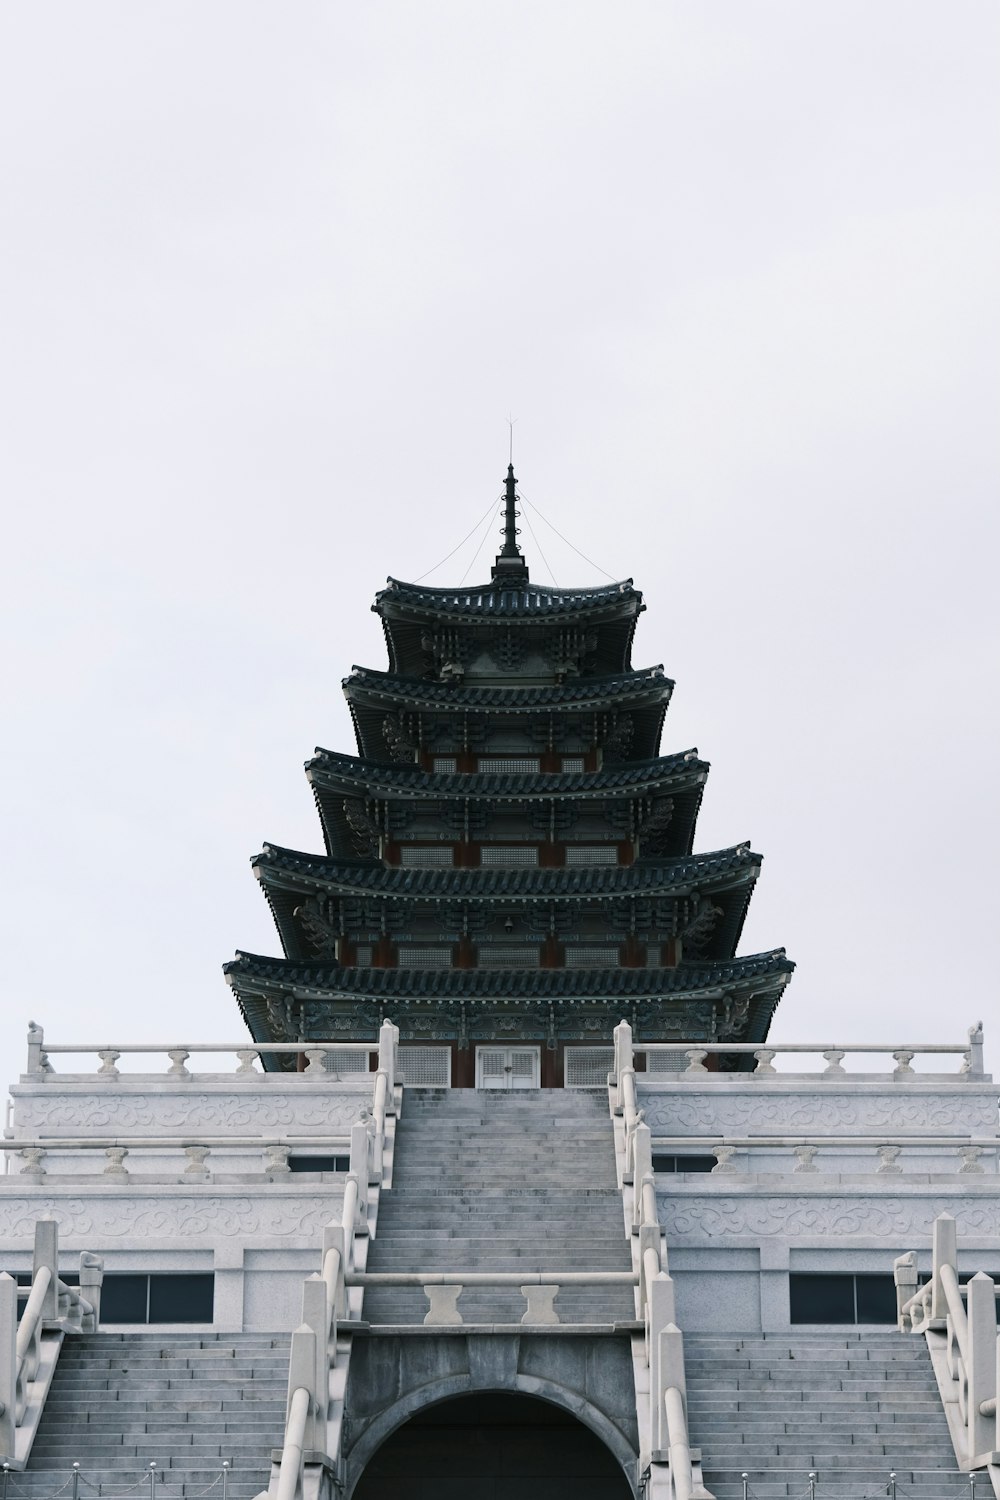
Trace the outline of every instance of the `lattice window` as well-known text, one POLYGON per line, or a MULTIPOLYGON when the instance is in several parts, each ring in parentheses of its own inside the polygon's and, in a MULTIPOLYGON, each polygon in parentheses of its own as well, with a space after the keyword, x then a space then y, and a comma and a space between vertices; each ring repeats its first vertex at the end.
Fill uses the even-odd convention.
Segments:
POLYGON ((562 771, 566 774, 582 774, 584 771, 584 758, 575 756, 564 756, 562 759, 562 771))
MULTIPOLYGON (((676 1074, 685 1071, 688 1065, 688 1059, 683 1051, 667 1052, 649 1051, 646 1055, 646 1071, 648 1075, 676 1074)), ((637 1050, 641 1050, 641 1046, 637 1045, 637 1050)))
POLYGON ((618 852, 615 845, 606 844, 602 845, 568 845, 566 849, 566 866, 571 867, 596 866, 614 866, 618 864, 618 852))
POLYGON ((457 774, 457 758, 454 756, 442 756, 438 755, 433 757, 432 763, 434 772, 441 774, 457 774))
POLYGON ((503 967, 539 968, 540 952, 538 946, 518 945, 481 945, 478 950, 478 958, 479 966, 492 968, 503 967))
POLYGON ((355 966, 362 967, 370 967, 373 961, 373 944, 358 944, 355 948, 355 966))
POLYGON ((619 967, 619 950, 618 946, 577 945, 567 947, 565 951, 565 968, 575 968, 619 967))
POLYGON ((451 1049, 446 1046, 413 1046, 401 1045, 398 1049, 398 1072, 403 1083, 409 1087, 451 1088, 451 1049))
MULTIPOLYGON (((363 1052, 349 1051, 345 1049, 331 1048, 325 1052, 323 1059, 323 1068, 327 1072, 339 1075, 365 1073, 369 1072, 369 1053, 363 1052)), ((309 1046, 308 1042, 303 1046, 309 1046)))
POLYGON ((482 866, 501 867, 534 867, 538 865, 538 850, 536 846, 493 845, 482 847, 480 857, 482 866))
POLYGON ((525 756, 479 756, 479 771, 483 774, 534 774, 540 772, 540 758, 525 756))
POLYGON ((451 968, 452 950, 450 946, 419 946, 400 945, 398 952, 398 964, 399 968, 420 969, 451 968))
POLYGON ((566 1088, 603 1088, 607 1086, 607 1079, 614 1065, 614 1047, 599 1047, 575 1046, 564 1049, 564 1079, 566 1088))
POLYGON ((453 868, 453 860, 452 845, 441 846, 402 846, 400 853, 402 866, 410 868, 453 868))

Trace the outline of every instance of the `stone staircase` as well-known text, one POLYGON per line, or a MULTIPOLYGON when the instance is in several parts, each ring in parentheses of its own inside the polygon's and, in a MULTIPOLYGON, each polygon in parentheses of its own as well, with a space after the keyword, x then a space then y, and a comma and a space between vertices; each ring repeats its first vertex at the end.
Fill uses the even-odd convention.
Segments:
MULTIPOLYGON (((392 1190, 381 1194, 376 1238, 369 1249, 368 1271, 489 1271, 630 1270, 631 1264, 616 1181, 613 1131, 604 1094, 559 1090, 474 1091, 406 1089, 403 1113, 397 1125, 392 1190)), ((610 1324, 635 1319, 633 1292, 629 1286, 566 1288, 555 1301, 562 1322, 610 1324)), ((429 1304, 421 1288, 370 1288, 365 1293, 363 1317, 374 1324, 421 1324, 429 1304)), ((466 1323, 519 1323, 527 1305, 518 1288, 467 1288, 457 1304, 466 1323)))
POLYGON ((284 1428, 289 1335, 91 1334, 65 1340, 26 1471, 14 1478, 10 1496, 50 1497, 70 1479, 72 1463, 81 1463, 80 1500, 99 1495, 121 1497, 135 1484, 137 1500, 150 1500, 149 1462, 157 1465, 156 1495, 165 1500, 201 1495, 211 1485, 212 1500, 222 1500, 221 1464, 225 1458, 233 1465, 227 1483, 228 1500, 250 1500, 268 1486, 271 1449, 281 1445, 284 1428))
MULTIPOLYGON (((702 1448, 705 1483, 718 1500, 743 1500, 742 1472, 748 1473, 750 1497, 763 1500, 809 1495, 809 1470, 817 1471, 816 1500, 856 1500, 887 1493, 887 1475, 896 1470, 898 1499, 943 1500, 972 1494, 968 1475, 959 1474, 925 1341, 896 1333, 839 1331, 783 1335, 685 1336, 689 1423, 692 1443, 702 1448)), ((981 1477, 975 1491, 984 1500, 992 1494, 989 1479, 981 1477)))

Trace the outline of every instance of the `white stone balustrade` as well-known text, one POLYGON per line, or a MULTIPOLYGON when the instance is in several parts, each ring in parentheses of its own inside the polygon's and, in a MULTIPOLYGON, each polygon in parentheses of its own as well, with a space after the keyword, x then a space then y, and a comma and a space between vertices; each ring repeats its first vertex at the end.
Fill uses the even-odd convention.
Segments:
POLYGON ((966 1473, 1000 1464, 1000 1415, 997 1398, 1000 1385, 1000 1347, 997 1336, 997 1287, 990 1276, 977 1272, 964 1287, 959 1283, 957 1225, 952 1215, 942 1214, 935 1219, 932 1234, 931 1280, 917 1290, 917 1255, 910 1251, 893 1262, 896 1288, 900 1331, 923 1334, 927 1341, 958 1464, 966 1473))
MULTIPOLYGON (((342 1074, 349 1079, 373 1071, 372 1062, 378 1056, 377 1067, 385 1068, 379 1042, 346 1042, 338 1040, 305 1040, 297 1043, 253 1042, 210 1043, 76 1044, 45 1044, 43 1028, 31 1021, 28 1032, 28 1050, 25 1077, 57 1074, 51 1058, 97 1056, 101 1065, 89 1074, 63 1076, 94 1076, 111 1083, 120 1079, 147 1075, 129 1072, 116 1066, 123 1058, 166 1057, 170 1065, 151 1075, 182 1079, 204 1076, 187 1066, 193 1057, 201 1059, 214 1055, 235 1057, 239 1066, 228 1071, 231 1076, 261 1078, 261 1071, 256 1064, 263 1058, 306 1059, 306 1065, 301 1071, 281 1069, 281 1076, 323 1076, 337 1082, 342 1074)), ((392 1046, 392 1062, 398 1053, 398 1039, 392 1046)))
POLYGON ((0 1457, 7 1468, 23 1469, 26 1464, 64 1335, 98 1330, 103 1263, 99 1255, 81 1253, 79 1287, 70 1286, 58 1277, 59 1227, 56 1220, 45 1218, 35 1223, 32 1280, 26 1304, 18 1321, 16 1281, 6 1273, 0 1274, 0 1457))

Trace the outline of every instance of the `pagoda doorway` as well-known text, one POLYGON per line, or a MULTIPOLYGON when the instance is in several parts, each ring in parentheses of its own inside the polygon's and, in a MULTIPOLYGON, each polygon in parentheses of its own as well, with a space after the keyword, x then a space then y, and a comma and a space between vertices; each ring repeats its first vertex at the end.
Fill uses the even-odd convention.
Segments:
POLYGON ((353 1492, 352 1500, 382 1500, 398 1494, 409 1500, 442 1500, 445 1496, 463 1500, 631 1500, 633 1491, 618 1460, 592 1429, 564 1409, 537 1397, 498 1391, 456 1397, 424 1409, 397 1428, 370 1459, 353 1492))
POLYGON ((513 1090, 518 1089, 538 1089, 540 1085, 540 1048, 536 1046, 524 1046, 512 1047, 479 1045, 476 1049, 476 1088, 481 1089, 513 1090))

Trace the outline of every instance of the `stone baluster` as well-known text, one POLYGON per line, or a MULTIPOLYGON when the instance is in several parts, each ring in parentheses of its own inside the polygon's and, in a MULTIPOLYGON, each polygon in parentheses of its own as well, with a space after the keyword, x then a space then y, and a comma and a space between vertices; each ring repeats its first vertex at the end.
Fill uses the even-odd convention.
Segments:
POLYGON ((369 1179, 369 1135, 366 1121, 362 1119, 352 1124, 350 1140, 349 1175, 357 1182, 357 1211, 355 1229, 360 1232, 367 1224, 367 1210, 369 1179))
POLYGON ((704 1061, 708 1054, 706 1050, 698 1049, 691 1049, 684 1052, 689 1064, 684 1071, 687 1074, 703 1074, 709 1071, 704 1065, 704 1061))
POLYGON ((887 1143, 876 1147, 879 1158, 879 1165, 876 1171, 880 1174, 901 1174, 903 1169, 898 1165, 897 1159, 901 1153, 901 1146, 887 1143))
POLYGON ((120 1071, 116 1065, 121 1055, 119 1051, 112 1049, 99 1049, 97 1054, 101 1061, 101 1065, 98 1071, 98 1077, 116 1079, 120 1077, 120 1071))
POLYGON ((773 1059, 777 1055, 774 1050, 766 1049, 757 1049, 753 1054, 758 1063, 754 1071, 754 1075, 767 1074, 774 1074, 778 1071, 773 1067, 773 1059))
POLYGON ((82 1332, 97 1332, 100 1324, 100 1308, 104 1269, 104 1262, 102 1256, 89 1252, 81 1252, 80 1257, 79 1284, 81 1295, 90 1303, 93 1310, 92 1314, 84 1315, 82 1332))
POLYGON ((894 1051, 892 1055, 896 1063, 894 1071, 894 1078, 914 1076, 914 1070, 911 1065, 914 1055, 913 1051, 902 1049, 894 1051))
POLYGON ((304 1049, 308 1064, 304 1071, 307 1076, 321 1075, 335 1080, 339 1075, 334 1070, 328 1071, 326 1065, 326 1060, 328 1056, 328 1049, 312 1047, 304 1049))
POLYGON ((189 1051, 181 1048, 176 1049, 168 1049, 167 1054, 171 1061, 171 1066, 168 1071, 168 1076, 176 1078, 190 1079, 191 1075, 185 1064, 190 1056, 189 1051))
POLYGON ((625 1068, 634 1069, 634 1056, 632 1032, 631 1025, 623 1019, 613 1030, 614 1056, 614 1086, 620 1089, 622 1072, 625 1068))
POLYGON ((982 1020, 968 1030, 969 1042, 969 1047, 966 1061, 967 1065, 966 1071, 973 1077, 982 1077, 984 1073, 984 1036, 982 1020))
POLYGON ((983 1174, 983 1169, 979 1161, 982 1154, 982 1148, 974 1145, 967 1145, 958 1147, 958 1153, 962 1164, 959 1170, 963 1174, 983 1174))
POLYGON ((271 1176, 288 1174, 290 1170, 289 1163, 289 1146, 277 1143, 271 1143, 264 1146, 265 1157, 264 1168, 265 1174, 271 1176))
POLYGON ((457 1307, 457 1302, 464 1288, 460 1285, 425 1285, 424 1291, 429 1303, 429 1309, 423 1320, 424 1326, 443 1325, 457 1326, 463 1323, 462 1316, 457 1307))
POLYGON ((236 1055, 239 1061, 239 1066, 236 1071, 236 1077, 258 1076, 258 1070, 255 1065, 258 1056, 257 1049, 238 1049, 236 1055))
POLYGON ((21 1169, 19 1175, 25 1175, 37 1178, 41 1178, 45 1173, 44 1163, 48 1154, 46 1150, 40 1147, 28 1147, 23 1149, 18 1153, 25 1164, 21 1169))
POLYGON ((843 1059, 846 1054, 844 1050, 836 1049, 829 1049, 821 1053, 828 1065, 824 1070, 824 1076, 844 1076, 846 1071, 842 1064, 843 1059))
POLYGON ((521 1324, 532 1324, 549 1325, 558 1324, 560 1320, 554 1306, 555 1300, 560 1290, 559 1285, 539 1284, 521 1285, 520 1291, 526 1300, 527 1308, 521 1319, 521 1324))
POLYGON ((636 1125, 633 1137, 633 1199, 632 1232, 637 1234, 642 1220, 642 1184, 645 1177, 653 1175, 651 1142, 652 1138, 649 1126, 642 1122, 636 1125))
POLYGON ((720 1145, 712 1148, 717 1163, 711 1170, 711 1174, 734 1174, 737 1170, 732 1164, 732 1159, 736 1152, 737 1147, 730 1145, 720 1145))
POLYGON ((896 1289, 897 1323, 900 1332, 909 1332, 910 1314, 904 1315, 903 1310, 906 1304, 917 1292, 918 1278, 915 1252, 910 1251, 895 1259, 893 1263, 894 1284, 896 1289))
POLYGON ((315 1354, 316 1360, 314 1388, 318 1405, 319 1431, 324 1432, 327 1415, 328 1401, 324 1401, 322 1394, 329 1391, 329 1312, 327 1286, 321 1274, 313 1273, 303 1282, 302 1309, 302 1324, 311 1328, 315 1335, 315 1354))
POLYGON ((183 1148, 188 1164, 184 1170, 184 1175, 207 1178, 208 1174, 206 1163, 210 1153, 210 1148, 204 1145, 192 1144, 183 1148))
POLYGON ((819 1148, 810 1144, 801 1144, 792 1148, 798 1164, 794 1168, 794 1173, 814 1173, 818 1170, 814 1164, 814 1159, 819 1148))
POLYGON ((108 1163, 103 1170, 104 1175, 115 1176, 124 1179, 128 1174, 124 1159, 129 1155, 128 1149, 120 1146, 110 1146, 105 1149, 105 1155, 108 1163))

